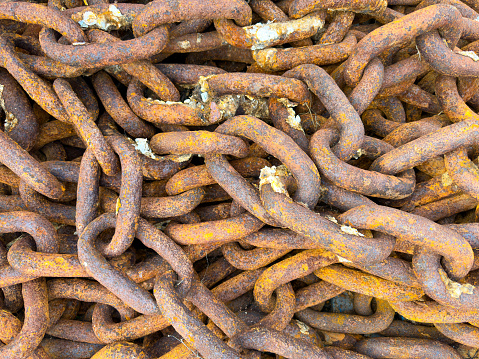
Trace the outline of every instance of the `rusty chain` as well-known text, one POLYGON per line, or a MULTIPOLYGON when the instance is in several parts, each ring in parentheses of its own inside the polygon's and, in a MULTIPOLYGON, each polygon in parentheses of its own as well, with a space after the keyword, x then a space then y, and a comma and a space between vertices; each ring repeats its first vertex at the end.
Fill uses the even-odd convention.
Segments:
POLYGON ((112 2, 105 0, 0 1, 0 346, 0 359, 304 358, 331 359, 404 358, 479 358, 479 2, 475 0, 191 0, 112 2))

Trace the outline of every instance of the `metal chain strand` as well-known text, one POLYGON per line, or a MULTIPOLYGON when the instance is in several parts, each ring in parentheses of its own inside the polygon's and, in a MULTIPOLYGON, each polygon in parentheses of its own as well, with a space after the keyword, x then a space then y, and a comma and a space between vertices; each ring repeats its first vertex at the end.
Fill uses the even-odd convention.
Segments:
POLYGON ((475 0, 155 0, 114 2, 106 0, 40 0, 2 2, 0 8, 0 359, 161 359, 194 358, 440 359, 479 358, 479 2, 475 0))

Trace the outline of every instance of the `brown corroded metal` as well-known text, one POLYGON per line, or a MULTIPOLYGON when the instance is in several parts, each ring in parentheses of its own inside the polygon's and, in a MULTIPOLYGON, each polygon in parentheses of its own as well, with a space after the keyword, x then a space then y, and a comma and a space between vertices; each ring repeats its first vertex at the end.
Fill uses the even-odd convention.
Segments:
POLYGON ((54 88, 60 98, 60 100, 68 114, 71 121, 86 144, 91 147, 98 161, 107 175, 113 175, 117 173, 119 165, 116 157, 112 150, 105 140, 97 126, 95 125, 93 115, 81 101, 73 90, 71 85, 65 80, 61 79, 57 79, 54 83, 54 88))
POLYGON ((388 328, 392 321, 395 313, 387 301, 377 299, 377 309, 375 313, 367 316, 363 316, 337 313, 324 313, 316 312, 311 309, 305 309, 296 313, 296 316, 301 320, 315 328, 328 331, 337 332, 342 332, 360 334, 364 334, 375 333, 388 328))
POLYGON ((349 160, 356 152, 360 147, 364 138, 364 128, 358 114, 347 99, 343 92, 342 92, 328 73, 318 66, 310 64, 306 65, 301 65, 286 72, 283 76, 301 79, 306 82, 316 96, 318 96, 323 104, 330 113, 335 123, 340 129, 341 135, 340 140, 333 150, 338 157, 343 160, 349 160))
POLYGON ((127 105, 126 101, 122 98, 120 93, 111 79, 109 75, 104 72, 99 72, 94 75, 92 83, 99 98, 107 111, 117 123, 131 135, 135 137, 143 137, 150 138, 154 133, 153 128, 138 118, 127 105))
POLYGON ((449 46, 454 46, 460 36, 461 26, 454 27, 454 24, 460 21, 461 16, 458 10, 451 6, 444 5, 434 5, 410 14, 383 26, 372 32, 360 41, 355 52, 348 58, 348 64, 345 70, 345 78, 348 83, 353 84, 358 82, 365 67, 370 60, 388 47, 407 42, 412 39, 431 30, 441 28, 449 46))
POLYGON ((415 176, 410 170, 402 173, 397 177, 374 172, 370 172, 353 167, 339 160, 331 151, 330 145, 337 135, 333 129, 318 130, 311 139, 310 143, 311 149, 311 154, 317 165, 321 173, 333 183, 342 188, 372 197, 399 199, 408 197, 413 193, 415 185, 415 176))
POLYGON ((263 49, 263 48, 306 39, 310 37, 323 27, 324 23, 325 13, 319 11, 307 15, 300 19, 262 24, 257 24, 241 28, 236 25, 232 20, 224 19, 219 19, 214 21, 215 27, 222 38, 229 44, 235 47, 242 48, 247 48, 252 50, 263 49), (266 31, 267 36, 263 36, 266 31))
POLYGON ((453 349, 446 345, 436 341, 425 339, 401 338, 391 338, 385 337, 383 338, 376 338, 364 339, 357 343, 355 347, 361 353, 375 357, 386 358, 393 353, 395 358, 426 358, 432 356, 443 358, 458 359, 462 357, 453 349))
POLYGON ((318 65, 326 65, 340 62, 348 58, 357 43, 355 35, 348 34, 340 44, 320 44, 296 48, 276 49, 278 48, 269 48, 253 51, 253 57, 259 66, 270 71, 276 71, 287 70, 299 65, 312 63, 318 65))
POLYGON ((479 266, 478 101, 479 5, 474 1, 396 0, 166 1, 109 3, 104 0, 50 0, 44 4, 11 1, 0 5, 0 205, 0 356, 13 359, 240 358, 280 357, 291 358, 447 358, 472 357, 478 345, 479 266))

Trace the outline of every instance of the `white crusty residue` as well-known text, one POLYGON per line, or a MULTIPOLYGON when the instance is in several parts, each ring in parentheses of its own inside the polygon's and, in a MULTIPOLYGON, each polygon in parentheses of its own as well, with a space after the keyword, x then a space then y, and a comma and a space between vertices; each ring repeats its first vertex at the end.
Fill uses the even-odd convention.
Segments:
POLYGON ((86 42, 74 42, 73 41, 72 46, 79 46, 86 45, 86 42))
POLYGON ((357 236, 364 237, 364 234, 360 233, 357 229, 347 225, 341 225, 340 229, 341 229, 342 232, 353 235, 357 236))
POLYGON ((156 160, 160 158, 150 149, 149 142, 147 138, 137 138, 136 137, 134 146, 137 151, 148 157, 156 160))
MULTIPOLYGON (((293 128, 299 131, 304 131, 301 124, 301 119, 299 115, 295 115, 291 116, 291 114, 286 120, 287 123, 293 128)), ((290 109, 287 109, 293 111, 293 115, 294 114, 294 110, 290 109)))
POLYGON ((0 105, 5 112, 5 104, 3 94, 4 89, 4 85, 1 85, 0 83, 0 105))
POLYGON ((170 105, 180 104, 184 104, 182 102, 168 101, 163 101, 158 99, 154 99, 149 97, 145 99, 152 104, 170 105))
POLYGON ((179 163, 188 161, 194 155, 192 154, 184 154, 180 155, 170 155, 168 158, 175 162, 179 163))
POLYGON ((11 131, 18 124, 18 120, 13 113, 10 112, 6 110, 5 106, 5 102, 3 94, 4 89, 4 85, 0 85, 0 106, 3 110, 5 114, 5 118, 4 129, 7 133, 11 131))
POLYGON ((198 84, 200 87, 201 92, 209 92, 210 88, 209 87, 208 80, 214 76, 216 75, 210 75, 208 76, 200 76, 199 79, 198 84))
POLYGON ((91 11, 87 11, 83 13, 83 15, 82 20, 78 21, 79 25, 83 28, 87 28, 92 26, 97 25, 97 18, 96 14, 91 11))
POLYGON ((218 98, 214 99, 215 104, 216 103, 219 110, 221 114, 221 118, 224 119, 228 119, 234 116, 240 104, 240 102, 241 96, 237 95, 225 95, 218 98))
POLYGON ((184 102, 167 101, 157 100, 159 99, 146 98, 146 99, 150 104, 165 105, 186 105, 192 108, 199 108, 203 109, 204 105, 200 103, 198 103, 195 99, 189 98, 184 100, 184 102))
POLYGON ((191 45, 190 41, 186 40, 183 40, 178 42, 178 46, 183 49, 187 49, 191 47, 191 45))
POLYGON ((297 106, 298 104, 294 102, 293 102, 287 98, 279 98, 276 100, 285 106, 285 107, 292 108, 297 106))
POLYGON ((336 218, 330 215, 325 215, 324 217, 330 221, 334 223, 338 224, 338 222, 336 218))
POLYGON ((107 11, 100 13, 95 13, 92 11, 85 11, 82 16, 81 20, 78 21, 78 24, 83 28, 98 28, 107 31, 113 29, 118 29, 125 26, 129 24, 129 22, 121 12, 114 4, 110 4, 107 11))
POLYGON ((286 39, 291 34, 299 31, 304 32, 316 32, 324 26, 324 21, 315 15, 308 15, 300 19, 283 22, 279 22, 273 23, 269 21, 266 23, 259 23, 249 26, 243 28, 246 34, 252 41, 251 50, 259 50, 276 44, 280 41, 286 39))
MULTIPOLYGON (((364 234, 360 233, 357 229, 347 225, 340 225, 340 230, 345 233, 357 236, 364 237, 364 234)), ((337 219, 335 217, 328 215, 323 216, 330 221, 334 223, 339 224, 337 219)), ((351 262, 339 256, 338 257, 339 261, 342 262, 351 262)))
POLYGON ((309 335, 310 334, 309 329, 309 327, 304 323, 298 320, 295 320, 295 322, 299 328, 301 333, 305 335, 309 335))
POLYGON ((461 284, 450 279, 442 268, 439 268, 438 270, 440 277, 442 281, 445 285, 447 292, 454 298, 459 298, 463 294, 473 294, 474 286, 470 284, 461 284))
POLYGON ((278 101, 279 102, 284 106, 285 106, 288 112, 288 116, 286 120, 287 123, 293 128, 300 131, 304 131, 301 125, 301 120, 300 116, 296 114, 293 108, 297 106, 297 104, 293 102, 286 98, 279 98, 278 101))
POLYGON ((273 190, 273 191, 287 195, 289 198, 289 194, 287 190, 285 185, 281 179, 281 177, 285 177, 290 173, 286 166, 282 165, 277 167, 273 166, 269 167, 267 166, 261 169, 260 175, 260 179, 259 188, 266 184, 270 184, 273 190))
POLYGON ((5 111, 6 116, 4 126, 5 132, 9 132, 18 125, 18 120, 11 112, 5 111))
POLYGON ((358 160, 356 159, 358 159, 365 154, 366 154, 366 151, 361 148, 360 147, 352 157, 352 159, 358 160))
POLYGON ((200 75, 199 79, 198 84, 200 92, 200 97, 203 103, 207 102, 210 97, 210 88, 208 82, 209 79, 216 75, 210 75, 205 77, 200 75))
POLYGON ((281 34, 278 30, 274 24, 269 24, 257 23, 257 24, 245 27, 244 30, 249 37, 253 40, 253 45, 251 46, 251 50, 258 50, 263 49, 270 46, 280 39, 281 34))
POLYGON ((268 42, 272 40, 275 40, 278 36, 278 32, 274 30, 273 30, 271 26, 265 25, 262 26, 260 25, 256 32, 256 36, 259 41, 264 42, 268 42))
POLYGON ((458 51, 457 53, 463 56, 469 57, 475 61, 479 61, 479 56, 473 51, 458 51))
POLYGON ((342 256, 337 255, 338 261, 341 263, 352 263, 351 261, 346 259, 347 258, 340 257, 342 256))

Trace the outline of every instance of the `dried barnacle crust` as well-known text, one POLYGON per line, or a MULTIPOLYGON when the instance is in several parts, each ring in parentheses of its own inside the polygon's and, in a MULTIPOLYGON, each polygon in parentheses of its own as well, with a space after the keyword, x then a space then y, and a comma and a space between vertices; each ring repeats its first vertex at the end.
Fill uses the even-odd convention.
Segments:
POLYGON ((189 160, 192 156, 192 154, 183 154, 181 155, 169 155, 168 158, 173 161, 179 163, 185 162, 189 160))
POLYGON ((110 4, 107 10, 103 11, 92 8, 88 10, 79 12, 71 16, 82 28, 94 28, 106 31, 115 30, 130 27, 133 20, 133 17, 122 14, 120 10, 114 4, 110 4))
POLYGON ((202 93, 206 93, 212 97, 211 89, 210 88, 208 82, 208 80, 217 75, 211 75, 207 76, 200 76, 199 79, 198 84, 197 84, 201 92, 202 93))
POLYGON ((260 175, 260 179, 259 188, 266 184, 270 184, 273 190, 276 192, 284 194, 289 197, 289 194, 283 181, 280 177, 285 177, 291 174, 287 167, 283 165, 277 166, 279 167, 274 166, 268 167, 267 166, 261 169, 260 175))
POLYGON ((297 106, 297 104, 293 102, 286 98, 279 98, 278 101, 279 102, 285 106, 288 112, 288 116, 286 120, 286 121, 292 128, 301 131, 305 132, 304 131, 301 124, 301 119, 299 115, 296 115, 296 113, 293 108, 297 106))
POLYGON ((190 96, 182 102, 174 101, 162 101, 162 100, 149 97, 142 99, 152 105, 157 105, 176 106, 174 105, 187 106, 195 110, 196 110, 196 116, 200 117, 204 125, 216 123, 222 120, 228 119, 234 116, 239 105, 241 95, 226 95, 218 97, 213 95, 209 88, 207 81, 211 76, 205 77, 200 76, 199 82, 194 85, 190 96))
POLYGON ((349 260, 338 255, 337 254, 337 258, 340 263, 351 263, 353 262, 349 260))
POLYGON ((309 327, 304 323, 298 320, 294 320, 294 322, 299 328, 301 333, 305 335, 309 335, 309 327))
POLYGON ((211 104, 216 105, 217 110, 219 113, 219 118, 215 122, 227 120, 235 116, 239 107, 241 107, 245 115, 250 115, 258 118, 265 119, 269 118, 268 104, 268 100, 265 98, 253 96, 232 94, 232 95, 211 96, 209 92, 200 92, 201 90, 197 87, 190 98, 184 101, 185 104, 191 104, 186 101, 190 101, 200 107, 205 117, 209 118, 209 114, 211 110, 211 104))
POLYGON ((463 56, 469 57, 475 61, 479 61, 479 56, 473 51, 458 51, 457 53, 463 56))
POLYGON ((220 115, 220 120, 226 120, 234 116, 238 108, 241 107, 244 114, 263 119, 269 118, 268 102, 267 98, 255 96, 232 94, 217 96, 209 86, 208 80, 218 75, 211 75, 205 77, 201 76, 193 91, 193 95, 189 97, 205 104, 205 111, 209 108, 208 104, 212 103, 216 104, 218 110, 220 115))
POLYGON ((186 40, 183 40, 178 42, 178 46, 183 49, 187 49, 191 47, 191 45, 190 41, 186 40))
POLYGON ((297 106, 297 103, 293 102, 287 98, 278 98, 277 101, 284 105, 284 106, 288 108, 292 108, 297 106))
POLYGON ((470 284, 462 284, 454 281, 450 279, 442 268, 439 268, 438 271, 441 278, 446 287, 447 292, 454 298, 459 298, 463 294, 473 294, 474 286, 470 284))
POLYGON ((286 120, 287 123, 293 128, 300 131, 304 131, 301 125, 301 119, 299 115, 296 115, 295 111, 291 108, 288 108, 288 117, 286 120))
POLYGON ((11 131, 15 128, 18 123, 18 120, 12 113, 5 111, 6 115, 4 126, 4 128, 7 133, 11 131))
MULTIPOLYGON (((147 138, 138 138, 134 139, 128 138, 129 142, 132 143, 136 150, 140 153, 154 160, 164 160, 165 158, 164 156, 160 156, 154 153, 151 148, 149 142, 147 138)), ((187 154, 177 155, 172 154, 165 157, 174 162, 180 163, 188 161, 192 156, 192 154, 187 154)))
MULTIPOLYGON (((366 236, 362 233, 358 231, 358 229, 352 227, 347 225, 341 225, 340 228, 341 231, 345 233, 357 236, 364 237, 366 236)), ((334 217, 329 215, 325 215, 325 218, 334 223, 339 224, 337 219, 334 217)), ((343 258, 338 256, 339 260, 347 261, 349 262, 349 261, 343 258)))
POLYGON ((265 119, 269 119, 268 99, 266 98, 246 95, 241 97, 241 101, 240 103, 241 107, 246 115, 250 115, 258 118, 265 119))
POLYGON ((352 159, 356 159, 356 160, 360 158, 362 156, 366 154, 367 152, 361 148, 359 148, 356 153, 356 154, 353 155, 352 159))
POLYGON ((334 217, 330 215, 325 215, 325 218, 329 220, 334 223, 338 224, 338 220, 334 217))
POLYGON ((158 156, 153 153, 149 145, 149 142, 147 138, 136 138, 134 143, 135 149, 144 155, 148 157, 156 160, 160 159, 158 156))
POLYGON ((3 110, 5 114, 5 118, 4 129, 7 133, 11 131, 15 128, 18 123, 18 119, 16 118, 14 114, 6 110, 5 105, 4 97, 3 94, 4 86, 0 84, 0 106, 3 110))
POLYGON ((167 101, 157 100, 159 99, 146 98, 146 99, 150 104, 169 105, 186 105, 192 108, 198 108, 203 109, 205 105, 203 105, 194 99, 192 98, 187 99, 183 102, 167 101))
POLYGON ((234 116, 241 102, 242 96, 238 95, 225 95, 211 100, 215 102, 221 115, 221 119, 224 120, 231 118, 234 116))
POLYGON ((347 225, 341 225, 340 229, 341 229, 342 232, 353 235, 357 236, 364 237, 364 234, 360 233, 357 229, 347 225))
POLYGON ((300 19, 283 22, 274 22, 260 23, 242 28, 246 34, 252 41, 251 50, 257 50, 266 48, 275 44, 279 41, 298 31, 309 32, 314 33, 324 26, 324 21, 316 16, 309 15, 300 19))
POLYGON ((276 175, 279 176, 284 177, 291 176, 292 174, 289 170, 285 165, 281 165, 277 167, 276 168, 276 175))
POLYGON ((149 98, 143 99, 151 105, 174 106, 187 106, 195 110, 195 116, 198 116, 200 118, 204 125, 216 123, 220 121, 222 117, 220 116, 222 115, 217 105, 214 101, 209 101, 203 102, 195 89, 193 95, 186 99, 182 102, 168 101, 164 101, 157 99, 149 98))

